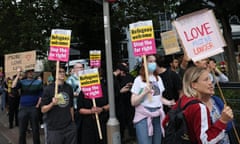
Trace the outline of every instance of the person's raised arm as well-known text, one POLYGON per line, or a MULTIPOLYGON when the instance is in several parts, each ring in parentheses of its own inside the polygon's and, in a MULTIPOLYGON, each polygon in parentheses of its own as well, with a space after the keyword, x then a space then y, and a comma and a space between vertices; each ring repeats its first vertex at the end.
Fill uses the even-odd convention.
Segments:
POLYGON ((15 78, 12 83, 12 86, 10 87, 15 88, 16 87, 18 80, 20 76, 21 70, 19 67, 17 70, 17 74, 15 78))

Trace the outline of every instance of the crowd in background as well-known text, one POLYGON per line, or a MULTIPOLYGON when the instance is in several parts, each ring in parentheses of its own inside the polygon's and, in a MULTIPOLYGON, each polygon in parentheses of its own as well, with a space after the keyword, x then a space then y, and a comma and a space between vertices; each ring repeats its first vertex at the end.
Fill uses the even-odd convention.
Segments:
MULTIPOLYGON (((59 69, 60 76, 58 78, 61 83, 59 83, 58 92, 68 97, 70 102, 66 104, 59 104, 57 99, 54 99, 55 76, 54 72, 47 78, 48 82, 43 84, 42 76, 33 76, 34 71, 30 70, 23 72, 19 71, 11 78, 5 78, 3 74, 0 75, 1 81, 0 85, 1 99, 1 109, 7 112, 9 119, 9 129, 13 128, 14 126, 18 126, 20 135, 19 144, 26 144, 26 131, 30 128, 33 134, 33 144, 40 144, 39 135, 39 125, 44 124, 47 134, 46 141, 50 144, 57 143, 71 139, 66 144, 74 143, 81 144, 107 144, 106 125, 109 115, 108 91, 106 74, 104 69, 99 69, 101 85, 103 93, 103 97, 96 100, 96 106, 94 106, 91 100, 85 98, 84 93, 82 92, 78 76, 78 72, 84 70, 84 65, 80 63, 76 63, 73 67, 70 74, 66 76, 65 68, 61 67, 59 69), (103 137, 104 138, 100 140, 95 116, 96 112, 98 114, 103 137), (76 131, 76 136, 70 133, 63 136, 61 133, 67 133, 66 130, 71 131, 76 131), (69 121, 74 121, 74 125, 70 125, 69 121), (57 142, 55 139, 56 137, 61 137, 57 142)), ((116 116, 120 123, 120 127, 121 141, 123 144, 128 142, 137 140, 139 144, 161 143, 162 132, 160 124, 161 118, 165 115, 184 93, 182 82, 186 69, 192 65, 206 69, 209 73, 210 80, 213 85, 217 82, 229 82, 225 67, 221 67, 216 60, 212 58, 203 60, 196 62, 190 62, 183 57, 169 56, 164 57, 157 55, 154 56, 148 56, 148 64, 151 64, 148 68, 151 88, 146 84, 146 78, 143 64, 135 69, 139 75, 130 75, 127 61, 120 61, 114 67, 113 74, 116 116), (147 125, 149 117, 154 117, 153 122, 153 129, 154 133, 149 134, 147 125), (153 93, 154 104, 148 102, 145 96, 149 93, 153 93), (151 113, 160 110, 157 116, 151 113), (143 110, 147 113, 142 114, 143 110), (142 116, 142 119, 137 119, 142 116)))

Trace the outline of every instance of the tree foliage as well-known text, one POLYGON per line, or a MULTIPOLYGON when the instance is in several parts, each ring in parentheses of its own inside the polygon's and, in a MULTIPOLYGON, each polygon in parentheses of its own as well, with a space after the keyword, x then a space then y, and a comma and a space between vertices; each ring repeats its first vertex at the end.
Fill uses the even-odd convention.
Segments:
POLYGON ((153 23, 156 28, 159 28, 159 12, 165 11, 164 10, 164 6, 162 1, 142 0, 135 0, 127 1, 121 0, 117 2, 112 6, 112 21, 114 22, 113 25, 120 28, 122 27, 126 27, 131 23, 143 20, 153 20, 153 23))
POLYGON ((22 51, 32 50, 34 49, 41 53, 46 51, 47 48, 46 43, 51 28, 54 27, 60 23, 60 18, 56 13, 56 4, 54 1, 46 0, 40 0, 32 1, 22 0, 23 1, 12 0, 4 1, 6 0, 0 2, 0 15, 1 13, 0 20, 0 47, 3 54, 22 51))
MULTIPOLYGON (((81 57, 88 58, 88 51, 91 49, 98 49, 103 50, 103 59, 104 57, 104 50, 105 46, 104 41, 103 13, 102 0, 34 0, 2 0, 0 3, 0 43, 1 57, 5 54, 36 49, 40 54, 46 54, 46 52, 49 48, 49 38, 52 28, 72 29, 71 43, 82 44, 78 47, 82 54, 81 57)), ((202 8, 208 8, 213 9, 223 28, 223 33, 229 48, 225 48, 226 58, 230 67, 229 71, 231 80, 236 80, 236 63, 234 57, 233 58, 235 46, 232 40, 231 29, 229 22, 229 17, 235 15, 239 17, 240 15, 240 1, 230 0, 226 1, 222 0, 162 0, 156 1, 150 0, 119 0, 110 4, 112 44, 112 48, 114 60, 119 59, 119 41, 123 40, 122 33, 123 33, 122 28, 127 27, 131 23, 143 20, 153 20, 153 24, 156 29, 160 28, 159 21, 159 12, 166 12, 164 11, 175 13, 180 16, 202 8)))

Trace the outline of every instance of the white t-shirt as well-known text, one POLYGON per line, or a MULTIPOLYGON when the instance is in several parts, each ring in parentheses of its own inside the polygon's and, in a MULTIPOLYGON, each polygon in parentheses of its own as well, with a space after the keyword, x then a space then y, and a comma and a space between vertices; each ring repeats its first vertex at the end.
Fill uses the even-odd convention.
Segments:
MULTIPOLYGON (((149 77, 149 81, 151 85, 152 83, 152 88, 153 92, 152 93, 151 100, 147 97, 149 96, 145 96, 142 102, 140 103, 145 107, 155 108, 158 107, 162 107, 162 103, 161 100, 162 94, 165 89, 161 78, 158 75, 158 82, 154 75, 150 75, 149 77)), ((131 92, 138 95, 141 93, 146 86, 146 82, 143 82, 141 76, 137 76, 134 81, 132 88, 131 87, 131 92)))

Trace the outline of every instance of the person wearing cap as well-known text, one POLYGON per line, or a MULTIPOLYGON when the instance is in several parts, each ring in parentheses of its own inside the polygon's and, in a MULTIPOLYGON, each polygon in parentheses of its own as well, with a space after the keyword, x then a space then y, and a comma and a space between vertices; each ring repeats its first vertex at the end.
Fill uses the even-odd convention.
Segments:
POLYGON ((20 101, 18 117, 19 121, 19 144, 26 144, 26 134, 29 121, 31 123, 33 140, 33 144, 40 144, 39 121, 39 112, 38 110, 41 99, 42 92, 43 88, 42 82, 39 80, 34 78, 33 73, 34 73, 34 69, 27 70, 25 71, 26 75, 26 79, 19 80, 21 72, 21 69, 17 69, 17 74, 12 84, 12 88, 20 89, 21 92, 20 97, 20 101))

